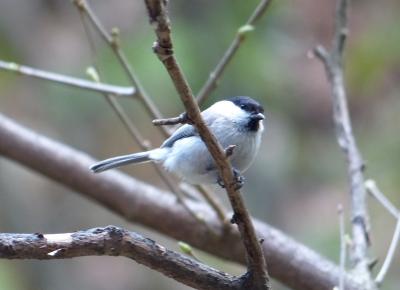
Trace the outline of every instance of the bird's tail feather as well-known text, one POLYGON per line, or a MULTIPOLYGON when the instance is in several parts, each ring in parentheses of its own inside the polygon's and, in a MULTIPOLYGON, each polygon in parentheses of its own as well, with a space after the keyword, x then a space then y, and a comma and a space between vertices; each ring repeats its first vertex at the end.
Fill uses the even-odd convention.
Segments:
POLYGON ((91 170, 96 173, 108 170, 117 167, 133 163, 138 163, 147 162, 152 160, 149 156, 150 152, 141 152, 137 153, 110 158, 99 162, 95 164, 90 167, 91 170))

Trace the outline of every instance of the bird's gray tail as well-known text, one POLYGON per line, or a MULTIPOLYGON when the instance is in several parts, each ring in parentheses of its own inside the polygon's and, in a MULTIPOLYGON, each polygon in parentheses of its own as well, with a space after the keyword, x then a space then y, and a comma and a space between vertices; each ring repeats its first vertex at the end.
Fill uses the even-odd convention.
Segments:
POLYGON ((133 163, 140 163, 150 161, 149 154, 151 152, 140 152, 138 153, 137 153, 110 158, 99 162, 91 166, 90 168, 93 172, 97 173, 111 169, 117 167, 133 163))

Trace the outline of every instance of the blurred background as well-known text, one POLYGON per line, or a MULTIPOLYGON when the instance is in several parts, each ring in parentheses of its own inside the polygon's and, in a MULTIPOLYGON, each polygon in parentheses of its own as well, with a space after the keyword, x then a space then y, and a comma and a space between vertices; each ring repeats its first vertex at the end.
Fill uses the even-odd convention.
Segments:
MULTIPOLYGON (((347 220, 349 215, 347 178, 344 158, 337 145, 333 130, 329 89, 322 66, 317 60, 308 58, 306 53, 318 43, 329 45, 332 32, 332 16, 335 1, 304 0, 300 1, 275 1, 265 16, 250 35, 229 67, 218 87, 205 106, 223 98, 235 95, 250 95, 263 103, 267 112, 266 132, 257 161, 246 174, 245 199, 253 215, 276 227, 334 261, 338 261, 339 245, 337 204, 344 204, 347 220)), ((395 0, 380 1, 353 1, 351 11, 351 31, 346 54, 346 75, 351 113, 356 137, 367 166, 366 176, 373 178, 392 201, 400 207, 400 168, 400 39, 398 14, 400 2, 395 0)), ((101 95, 16 75, 0 71, 0 112, 41 133, 101 159, 139 150, 101 95)), ((0 0, 0 59, 61 73, 87 78, 84 70, 93 63, 94 57, 89 48, 79 14, 69 0, 0 0)), ((177 251, 177 242, 135 224, 127 224, 124 220, 73 192, 19 165, 0 156, 0 232, 66 232, 111 224, 125 227, 143 234, 177 251)), ((106 257, 89 257, 80 259, 39 262, 0 260, 0 290, 65 290, 69 289, 104 290, 190 289, 172 280, 124 258, 106 257)), ((175 0, 170 3, 176 54, 195 92, 199 90, 233 38, 237 30, 246 20, 259 1, 229 0, 213 1, 175 0)), ((183 108, 167 74, 151 50, 155 34, 148 23, 143 1, 120 0, 116 1, 98 0, 90 2, 107 29, 117 26, 121 29, 122 46, 147 91, 165 116, 176 116, 183 108)), ((371 256, 379 259, 378 269, 383 261, 396 221, 371 198, 372 243, 371 256)), ((110 50, 96 37, 96 60, 106 81, 121 85, 130 85, 110 50)), ((121 100, 122 104, 139 128, 155 146, 163 141, 139 101, 121 100)), ((163 185, 148 165, 122 169, 138 178, 159 186, 163 185)), ((400 260, 398 252, 382 289, 398 289, 400 260)), ((240 273, 244 270, 237 265, 198 253, 205 262, 233 273, 240 273)), ((278 283, 274 283, 274 289, 288 289, 278 283)), ((218 197, 226 204, 225 197, 218 197)))

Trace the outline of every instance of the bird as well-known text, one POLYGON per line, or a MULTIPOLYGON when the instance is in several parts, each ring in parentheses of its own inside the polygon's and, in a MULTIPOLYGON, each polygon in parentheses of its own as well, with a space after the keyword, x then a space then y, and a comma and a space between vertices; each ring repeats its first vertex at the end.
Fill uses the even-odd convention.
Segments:
MULTIPOLYGON (((93 172, 97 173, 125 165, 149 162, 161 163, 166 170, 171 172, 190 184, 197 185, 218 184, 223 187, 217 166, 195 127, 190 124, 185 124, 180 127, 158 148, 147 151, 114 157, 99 162, 89 167, 93 172)), ((234 175, 238 183, 243 183, 242 173, 247 170, 254 160, 259 149, 264 128, 263 121, 265 119, 263 106, 251 97, 245 96, 236 96, 215 103, 201 113, 204 122, 217 139, 223 148, 234 145, 233 153, 229 156, 234 175)))

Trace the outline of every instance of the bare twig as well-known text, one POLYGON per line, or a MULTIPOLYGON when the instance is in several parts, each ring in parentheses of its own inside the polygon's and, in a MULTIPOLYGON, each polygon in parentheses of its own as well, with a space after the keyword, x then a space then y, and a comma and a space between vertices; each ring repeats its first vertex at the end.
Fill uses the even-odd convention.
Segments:
MULTIPOLYGON (((128 61, 125 54, 121 48, 118 29, 113 29, 111 34, 105 29, 96 15, 86 0, 72 0, 77 7, 82 17, 86 15, 98 33, 114 52, 116 57, 125 71, 132 84, 137 88, 137 92, 136 96, 141 100, 148 112, 153 118, 162 119, 162 115, 145 91, 131 66, 128 61)), ((171 190, 177 194, 177 197, 180 202, 184 203, 183 196, 179 189, 169 175, 164 172, 158 165, 155 165, 157 171, 163 180, 171 190)), ((220 215, 224 210, 218 203, 213 195, 204 188, 199 191, 205 199, 205 200, 209 202, 211 207, 220 215)), ((171 133, 171 131, 165 127, 160 127, 160 130, 165 137, 168 137, 171 133)), ((185 205, 190 212, 193 211, 185 205)), ((199 221, 203 221, 200 218, 199 221)))
POLYGON ((180 116, 170 118, 162 119, 156 119, 152 121, 153 125, 158 126, 171 125, 184 124, 191 123, 186 113, 183 113, 179 115, 180 116))
MULTIPOLYGON (((156 119, 161 119, 163 118, 160 112, 145 91, 140 82, 133 69, 130 65, 125 54, 122 50, 120 44, 118 32, 115 29, 113 35, 106 30, 95 14, 86 0, 73 0, 73 2, 77 7, 81 13, 85 14, 93 25, 93 26, 106 43, 108 44, 115 54, 116 57, 125 71, 130 81, 135 87, 137 89, 136 96, 141 100, 149 114, 156 119)), ((168 129, 164 127, 160 127, 160 130, 166 138, 170 133, 168 129)))
POLYGON ((165 275, 191 287, 198 289, 224 289, 228 290, 241 289, 241 280, 221 271, 212 268, 195 260, 176 252, 169 250, 150 239, 144 237, 136 233, 127 231, 113 226, 108 226, 104 228, 95 228, 72 233, 54 234, 43 234, 39 233, 31 234, 18 234, 0 233, 0 258, 5 259, 37 259, 41 260, 62 259, 86 256, 123 256, 134 260, 165 275))
POLYGON ((234 56, 245 39, 246 35, 249 31, 253 30, 256 23, 262 16, 264 14, 272 0, 261 0, 260 2, 250 17, 245 24, 240 28, 238 30, 234 39, 215 68, 210 74, 208 79, 200 90, 197 96, 197 103, 201 106, 214 89, 217 87, 219 79, 220 79, 227 66, 234 56))
POLYGON ((397 219, 396 225, 390 245, 386 256, 381 268, 376 277, 375 282, 379 285, 382 283, 390 267, 394 257, 395 251, 399 243, 400 237, 400 212, 387 198, 378 188, 375 181, 371 180, 366 180, 365 185, 369 193, 379 201, 383 206, 387 210, 397 219))
POLYGON ((348 0, 338 0, 337 5, 335 19, 335 32, 332 50, 328 53, 322 46, 318 46, 314 51, 316 56, 323 62, 326 71, 327 77, 331 85, 331 92, 333 104, 333 114, 336 131, 336 135, 339 145, 345 154, 348 164, 348 174, 350 182, 352 227, 353 245, 351 255, 353 266, 353 271, 357 272, 361 280, 365 281, 366 285, 366 289, 374 289, 372 281, 368 264, 369 264, 367 251, 369 244, 368 216, 366 202, 366 191, 364 185, 364 174, 363 176, 364 163, 358 148, 352 131, 352 127, 349 115, 343 72, 342 60, 346 37, 348 32, 347 23, 348 0))
POLYGON ((375 279, 375 281, 378 285, 382 284, 383 281, 390 267, 394 257, 396 248, 397 248, 399 243, 400 237, 400 216, 398 216, 396 225, 390 245, 386 256, 383 264, 375 279))
POLYGON ((11 62, 0 61, 0 69, 25 75, 40 79, 46 80, 82 89, 89 90, 97 92, 110 94, 122 96, 130 96, 136 94, 135 88, 131 87, 125 87, 95 82, 83 79, 68 76, 47 71, 41 70, 26 66, 11 62))
POLYGON ((385 209, 392 215, 397 219, 400 215, 400 212, 393 204, 381 191, 377 186, 375 181, 371 179, 369 179, 365 182, 365 186, 369 193, 380 202, 385 209))
POLYGON ((227 222, 226 217, 226 212, 224 208, 211 193, 211 192, 202 186, 196 186, 196 188, 200 193, 202 196, 206 201, 213 209, 216 213, 218 217, 218 218, 222 223, 226 223, 227 222))
POLYGON ((344 278, 345 276, 346 268, 345 270, 346 258, 346 254, 347 250, 345 232, 345 223, 344 218, 343 207, 340 203, 338 206, 339 223, 340 235, 340 261, 339 265, 340 269, 339 284, 339 290, 345 290, 344 278))
MULTIPOLYGON (((201 224, 178 203, 174 195, 117 171, 107 172, 101 175, 94 175, 88 169, 95 161, 86 154, 38 134, 16 123, 0 114, 0 155, 19 163, 71 189, 82 196, 98 203, 129 221, 137 223, 167 235, 175 239, 184 241, 193 246, 217 256, 241 263, 245 263, 243 247, 237 230, 226 231, 217 218, 216 213, 203 203, 189 200, 191 207, 201 214, 218 235, 211 234, 207 227, 201 224)), ((339 278, 339 268, 331 262, 305 246, 295 241, 281 232, 262 222, 253 219, 260 238, 266 240, 262 245, 266 257, 270 263, 271 275, 291 288, 299 290, 330 290, 336 285, 339 278)), ((364 285, 360 283, 352 276, 346 274, 346 290, 365 290, 364 285)))
POLYGON ((387 254, 380 270, 377 275, 375 279, 375 282, 379 285, 381 285, 390 267, 394 257, 396 248, 397 248, 399 243, 400 237, 400 216, 398 216, 396 225, 390 245, 387 254))
MULTIPOLYGON (((94 25, 95 25, 107 43, 112 47, 114 52, 118 55, 118 50, 123 58, 121 62, 133 83, 140 85, 132 71, 129 64, 122 53, 119 48, 119 33, 115 28, 110 36, 103 27, 100 22, 85 1, 75 1, 75 3, 78 7, 82 22, 93 57, 93 63, 95 63, 96 47, 93 39, 91 36, 89 27, 87 27, 85 20, 85 13, 88 13, 89 17, 94 25)), ((144 138, 138 129, 127 115, 122 107, 115 98, 114 96, 105 94, 105 98, 133 138, 142 150, 150 150, 151 148, 149 141, 144 138)), ((186 204, 184 199, 183 194, 172 178, 156 163, 152 163, 152 165, 155 169, 157 173, 170 190, 176 194, 178 201, 182 203, 183 205, 199 222, 204 223, 204 220, 186 204)), ((143 95, 145 100, 147 98, 142 90, 138 90, 138 95, 143 95)), ((95 69, 99 72, 98 68, 95 69)), ((97 78, 101 78, 98 75, 97 78)))
POLYGON ((189 118, 193 123, 214 159, 226 188, 234 213, 234 220, 237 224, 243 240, 246 251, 248 262, 248 283, 246 286, 250 289, 269 289, 269 280, 265 262, 260 245, 250 218, 239 191, 234 187, 236 187, 231 166, 224 153, 223 149, 207 127, 202 119, 199 108, 195 100, 192 92, 173 54, 173 47, 170 35, 171 29, 166 7, 166 2, 159 0, 145 0, 151 24, 155 29, 157 40, 153 46, 154 51, 162 62, 167 70, 184 105, 189 118))

